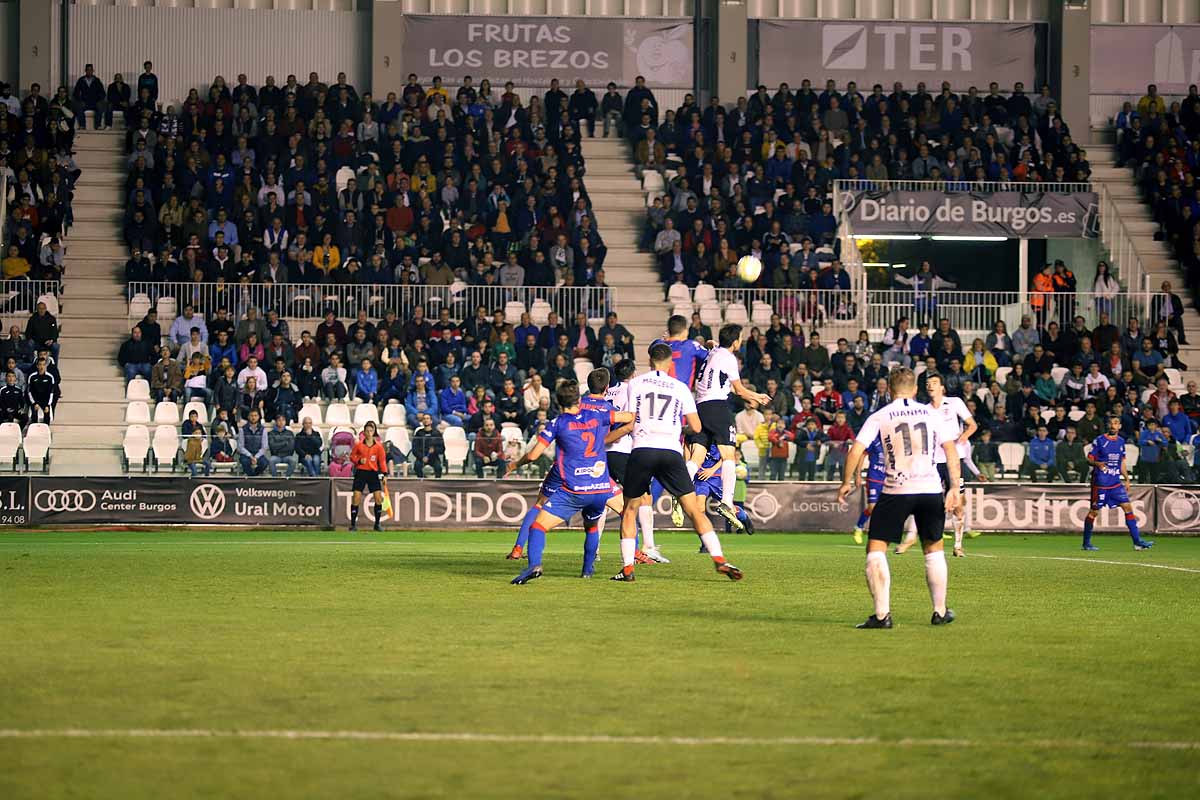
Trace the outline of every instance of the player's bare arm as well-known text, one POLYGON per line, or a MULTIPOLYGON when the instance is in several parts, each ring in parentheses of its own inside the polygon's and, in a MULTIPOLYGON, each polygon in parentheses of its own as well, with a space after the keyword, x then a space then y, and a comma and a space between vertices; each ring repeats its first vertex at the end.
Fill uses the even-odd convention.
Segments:
POLYGON ((606 436, 603 444, 609 445, 632 433, 634 426, 631 422, 616 428, 612 428, 606 436))
POLYGON ((947 511, 956 511, 961 505, 961 498, 958 487, 961 477, 961 467, 958 459, 956 442, 950 441, 941 444, 947 456, 947 469, 950 480, 950 485, 946 495, 945 506, 947 511))
POLYGON ((960 446, 966 446, 970 440, 978 430, 978 425, 973 416, 968 416, 964 423, 964 429, 956 441, 960 446))
POLYGON ((685 420, 689 430, 696 434, 702 431, 702 424, 698 413, 690 413, 685 415, 685 420))
POLYGON ((734 393, 739 397, 753 404, 760 406, 767 406, 770 402, 770 397, 763 393, 753 391, 746 386, 740 379, 736 379, 731 382, 731 387, 734 393))
POLYGON ((862 461, 867 448, 859 442, 855 441, 847 456, 842 484, 838 492, 838 502, 845 502, 857 484, 862 461))
POLYGON ((544 452, 548 447, 540 438, 535 442, 534 446, 519 458, 508 465, 505 472, 505 477, 513 473, 523 466, 537 460, 544 452))

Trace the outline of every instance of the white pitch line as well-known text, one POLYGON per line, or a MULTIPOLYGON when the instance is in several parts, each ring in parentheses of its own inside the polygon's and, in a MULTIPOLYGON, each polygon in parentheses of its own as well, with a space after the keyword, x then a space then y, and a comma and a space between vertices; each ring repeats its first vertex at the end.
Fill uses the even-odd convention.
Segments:
MULTIPOLYGON (((973 552, 966 557, 973 558, 1039 560, 1088 563, 1122 566, 1127 566, 1183 572, 1193 574, 1200 574, 1200 569, 1177 566, 1134 561, 1120 561, 1081 557, 1017 555, 1007 554, 992 554, 973 552)), ((840 548, 849 548, 862 551, 863 547, 855 545, 835 545, 840 548)))
POLYGON ((1033 750, 1115 749, 1200 750, 1200 741, 1093 741, 1076 739, 984 740, 937 738, 907 738, 892 740, 876 737, 743 737, 627 736, 596 734, 502 734, 467 732, 433 732, 282 730, 164 729, 73 729, 0 729, 0 739, 44 740, 49 739, 225 739, 303 740, 488 743, 497 744, 590 744, 651 745, 689 747, 725 746, 756 747, 819 746, 983 747, 1008 747, 1033 750))

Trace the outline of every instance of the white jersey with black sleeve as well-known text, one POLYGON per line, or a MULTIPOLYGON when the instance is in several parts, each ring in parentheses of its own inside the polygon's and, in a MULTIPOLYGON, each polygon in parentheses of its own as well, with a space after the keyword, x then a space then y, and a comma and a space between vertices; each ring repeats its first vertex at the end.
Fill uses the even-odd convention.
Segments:
MULTIPOLYGON (((622 382, 610 386, 605 393, 605 398, 616 410, 621 412, 630 410, 629 393, 629 382, 622 382)), ((631 432, 606 446, 606 452, 630 453, 633 446, 633 437, 631 432)))
POLYGON ((628 383, 628 409, 636 413, 632 438, 632 449, 656 449, 667 450, 683 454, 680 441, 685 415, 697 413, 696 404, 691 391, 686 385, 664 372, 655 370, 631 379, 628 383))
POLYGON ((711 351, 701 370, 699 379, 696 384, 697 402, 700 403, 717 400, 727 400, 732 389, 732 382, 740 379, 737 356, 725 347, 717 347, 711 351))
MULTIPOLYGON (((930 404, 930 408, 937 413, 947 426, 954 431, 953 437, 956 441, 961 434, 965 427, 966 422, 973 419, 963 400, 957 397, 944 396, 940 405, 935 407, 930 404)), ((946 463, 945 449, 939 448, 935 454, 935 463, 946 463)), ((961 460, 965 455, 963 447, 956 443, 956 449, 961 460)))
POLYGON ((959 432, 931 407, 911 399, 901 399, 894 401, 870 416, 856 436, 856 441, 868 448, 877 435, 882 442, 886 475, 882 493, 894 495, 941 494, 942 485, 936 464, 936 453, 942 450, 943 443, 954 440, 959 432))

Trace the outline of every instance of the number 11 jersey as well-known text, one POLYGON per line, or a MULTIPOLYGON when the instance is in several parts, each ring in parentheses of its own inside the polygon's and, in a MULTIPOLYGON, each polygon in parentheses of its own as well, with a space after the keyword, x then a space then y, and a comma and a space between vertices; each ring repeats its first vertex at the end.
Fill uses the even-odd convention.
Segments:
POLYGON ((697 413, 696 404, 690 389, 678 380, 663 372, 655 370, 634 378, 628 382, 629 410, 634 411, 633 450, 645 448, 669 450, 682 454, 680 439, 685 415, 697 413))
POLYGON ((882 493, 893 495, 939 494, 942 490, 941 480, 936 467, 935 456, 945 442, 952 441, 959 435, 956 427, 929 406, 910 399, 902 399, 894 401, 870 416, 858 433, 856 440, 868 448, 878 435, 882 445, 886 475, 882 493))

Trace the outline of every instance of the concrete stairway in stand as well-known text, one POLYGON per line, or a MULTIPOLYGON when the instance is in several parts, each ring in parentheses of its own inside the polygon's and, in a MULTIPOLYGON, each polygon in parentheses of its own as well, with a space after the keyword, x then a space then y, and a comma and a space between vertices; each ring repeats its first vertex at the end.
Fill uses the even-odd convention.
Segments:
MULTIPOLYGON (((1184 328, 1189 344, 1180 346, 1179 359, 1190 368, 1183 376, 1184 385, 1189 380, 1200 380, 1200 313, 1192 306, 1185 288, 1185 276, 1168 243, 1155 240, 1154 236, 1158 228, 1149 205, 1142 201, 1132 170, 1116 166, 1116 146, 1108 144, 1090 144, 1087 148, 1088 156, 1093 168, 1092 181, 1104 184, 1115 200, 1118 211, 1134 240, 1134 246, 1148 278, 1150 291, 1158 292, 1163 281, 1170 281, 1174 292, 1184 298, 1184 328)), ((1123 328, 1125 322, 1119 320, 1114 323, 1123 328)), ((1116 270, 1120 278, 1120 265, 1116 270)))
POLYGON ((52 428, 51 475, 108 475, 121 473, 120 455, 124 432, 124 381, 116 360, 117 351, 128 334, 127 306, 123 279, 124 249, 121 243, 124 176, 123 158, 124 134, 121 130, 85 131, 76 136, 76 159, 82 171, 73 200, 75 223, 67 239, 67 268, 59 318, 62 330, 60 368, 63 379, 63 393, 52 428))
POLYGON ((663 334, 671 308, 664 300, 664 294, 653 255, 639 251, 638 245, 645 217, 645 193, 634 174, 628 144, 618 139, 584 138, 582 148, 586 169, 584 182, 591 200, 599 231, 607 248, 604 269, 607 284, 616 292, 618 317, 634 337, 639 366, 644 366, 645 346, 663 334))

